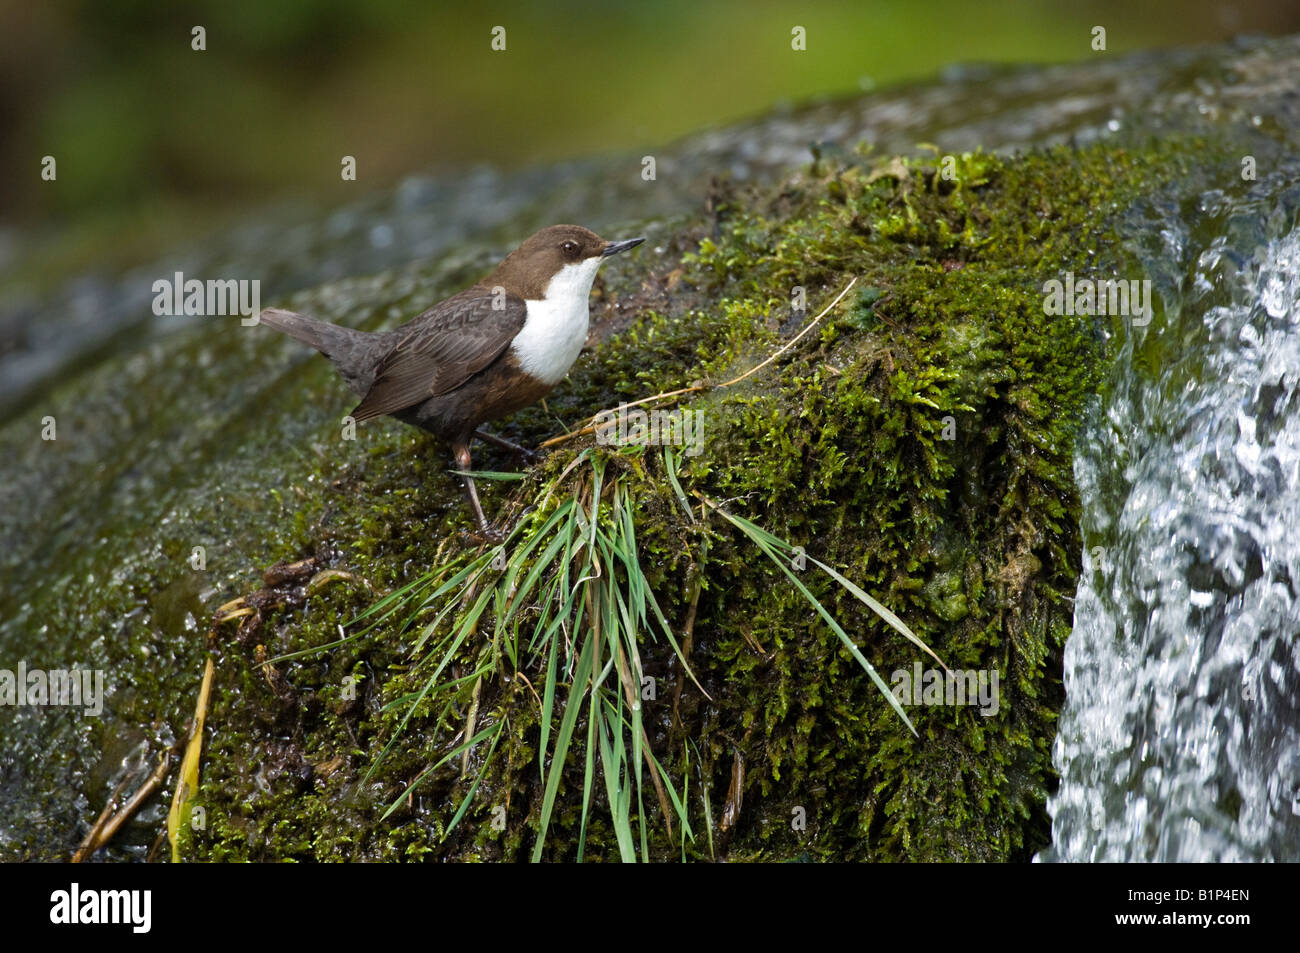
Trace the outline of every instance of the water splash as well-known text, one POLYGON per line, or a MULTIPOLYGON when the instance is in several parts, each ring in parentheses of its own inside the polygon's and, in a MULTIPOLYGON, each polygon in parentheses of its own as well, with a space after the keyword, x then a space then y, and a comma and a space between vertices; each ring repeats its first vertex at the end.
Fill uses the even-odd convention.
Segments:
POLYGON ((1145 257, 1157 274, 1184 260, 1187 278, 1170 288, 1175 304, 1164 326, 1124 345, 1107 405, 1081 442, 1075 469, 1084 503, 1085 565, 1077 595, 1075 626, 1064 655, 1067 699, 1053 755, 1062 783, 1050 803, 1054 844, 1040 859, 1077 861, 1247 861, 1300 859, 1300 456, 1300 228, 1294 228, 1297 196, 1260 184, 1246 200, 1234 201, 1208 191, 1191 211, 1168 211, 1145 257), (1215 219, 1199 255, 1182 220, 1215 219))

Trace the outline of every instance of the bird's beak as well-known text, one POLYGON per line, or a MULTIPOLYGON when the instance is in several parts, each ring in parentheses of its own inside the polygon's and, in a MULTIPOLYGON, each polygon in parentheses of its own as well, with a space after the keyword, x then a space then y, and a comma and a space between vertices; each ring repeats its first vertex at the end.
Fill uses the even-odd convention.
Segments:
POLYGON ((645 239, 640 237, 632 239, 607 243, 602 253, 602 257, 608 257, 629 249, 633 248, 643 243, 645 239))

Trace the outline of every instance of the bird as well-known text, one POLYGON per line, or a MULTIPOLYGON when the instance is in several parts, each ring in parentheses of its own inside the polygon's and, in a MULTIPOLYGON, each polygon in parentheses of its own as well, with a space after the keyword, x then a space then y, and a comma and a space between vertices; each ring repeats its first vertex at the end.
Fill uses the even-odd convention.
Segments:
POLYGON ((563 380, 585 344, 589 326, 589 292, 602 261, 644 243, 644 237, 609 242, 583 226, 560 224, 541 229, 512 251, 491 273, 470 287, 439 302, 396 329, 372 333, 336 325, 300 313, 277 308, 261 310, 257 321, 311 346, 328 358, 349 388, 362 399, 350 415, 359 423, 385 414, 427 431, 449 444, 453 460, 459 469, 480 531, 486 537, 499 536, 486 519, 472 477, 470 444, 474 436, 531 458, 531 451, 481 429, 485 424, 537 402, 563 380))

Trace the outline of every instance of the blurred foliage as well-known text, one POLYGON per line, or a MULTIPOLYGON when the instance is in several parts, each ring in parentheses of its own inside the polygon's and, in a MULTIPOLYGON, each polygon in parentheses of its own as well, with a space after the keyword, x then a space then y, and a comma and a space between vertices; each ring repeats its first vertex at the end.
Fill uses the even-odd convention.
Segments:
POLYGON ((1216 40, 1242 30, 1284 32, 1300 28, 1300 11, 1267 0, 1128 3, 1111 0, 1070 3, 860 3, 847 0, 796 5, 772 2, 615 4, 570 0, 485 7, 424 4, 405 0, 277 0, 270 3, 199 1, 174 6, 141 0, 60 0, 39 4, 0 0, 0 170, 6 183, 24 183, 0 191, 0 220, 54 224, 100 216, 120 226, 154 210, 164 219, 294 193, 325 201, 346 197, 340 190, 386 185, 411 170, 485 160, 508 166, 598 152, 653 148, 695 129, 761 111, 774 103, 848 92, 934 72, 953 61, 1071 61, 1152 46, 1216 40), (338 169, 342 155, 357 156, 359 183, 342 183, 338 169), (1108 27, 1108 54, 1094 54, 1089 46, 1094 23, 1108 27), (44 154, 58 159, 57 186, 38 179, 44 154), (807 52, 791 51, 791 28, 797 23, 807 30, 807 52), (491 50, 491 30, 506 27, 507 51, 491 50), (190 49, 195 24, 206 29, 206 52, 190 49))

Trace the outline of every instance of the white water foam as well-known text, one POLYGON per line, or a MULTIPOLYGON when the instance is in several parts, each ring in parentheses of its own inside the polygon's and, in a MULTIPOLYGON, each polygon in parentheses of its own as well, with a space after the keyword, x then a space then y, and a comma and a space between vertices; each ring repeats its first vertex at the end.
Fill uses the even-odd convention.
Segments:
POLYGON ((1300 434, 1300 229, 1257 249, 1252 259, 1229 251, 1226 237, 1213 240, 1196 262, 1180 318, 1156 333, 1177 335, 1177 367, 1133 372, 1150 355, 1133 346, 1103 415, 1081 440, 1075 468, 1085 508, 1084 533, 1089 542, 1076 602, 1075 626, 1065 651, 1066 702, 1053 754, 1062 785, 1049 802, 1055 843, 1039 859, 1077 861, 1241 861, 1300 860, 1300 434))

